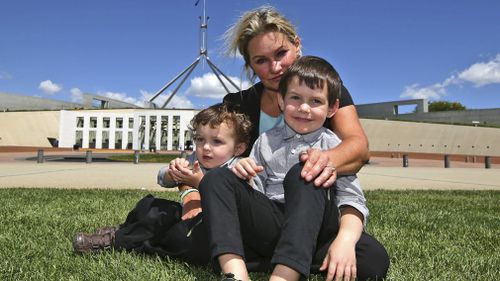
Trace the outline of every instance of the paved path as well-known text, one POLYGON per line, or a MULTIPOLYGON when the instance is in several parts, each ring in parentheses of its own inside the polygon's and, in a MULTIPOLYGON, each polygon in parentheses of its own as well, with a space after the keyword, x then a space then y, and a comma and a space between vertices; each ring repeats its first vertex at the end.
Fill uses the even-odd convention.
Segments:
MULTIPOLYGON (((33 161, 27 161, 23 158, 13 157, 8 160, 0 158, 0 188, 22 187, 77 188, 141 189, 154 190, 166 190, 156 185, 156 175, 158 170, 163 164, 142 163, 138 164, 128 163, 93 163, 89 164, 78 162, 55 162, 49 161, 39 164, 33 161)), ((384 163, 396 160, 372 159, 373 165, 367 165, 360 171, 359 176, 364 190, 377 189, 459 189, 500 190, 500 170, 497 164, 491 169, 485 169, 478 165, 466 168, 454 168, 444 169, 436 164, 425 166, 414 161, 415 166, 406 168, 394 166, 384 163)))

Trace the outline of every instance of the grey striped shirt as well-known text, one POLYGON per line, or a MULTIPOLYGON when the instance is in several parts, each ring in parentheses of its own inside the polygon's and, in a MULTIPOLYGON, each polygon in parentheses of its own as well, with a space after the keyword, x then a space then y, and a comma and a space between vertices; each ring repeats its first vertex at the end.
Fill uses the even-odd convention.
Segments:
MULTIPOLYGON (((251 181, 251 185, 258 191, 263 193, 272 200, 284 203, 284 194, 283 181, 286 174, 292 166, 298 163, 300 152, 312 148, 316 148, 322 150, 327 150, 335 147, 342 141, 330 130, 323 127, 315 131, 308 134, 299 134, 293 131, 286 123, 275 127, 260 135, 254 144, 250 156, 255 160, 257 164, 264 167, 264 171, 251 181)), ((364 195, 360 185, 359 180, 356 175, 338 177, 333 187, 336 192, 335 199, 338 207, 347 205, 355 208, 363 214, 365 224, 369 213, 364 195)))

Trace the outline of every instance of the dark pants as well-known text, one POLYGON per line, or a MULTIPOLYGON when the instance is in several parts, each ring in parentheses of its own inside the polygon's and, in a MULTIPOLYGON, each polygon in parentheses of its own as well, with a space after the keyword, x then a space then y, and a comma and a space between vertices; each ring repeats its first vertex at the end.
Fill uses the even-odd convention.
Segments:
POLYGON ((175 258, 192 264, 205 265, 210 262, 208 247, 208 242, 205 225, 202 220, 203 215, 200 213, 197 217, 185 221, 181 221, 182 207, 179 203, 172 201, 153 197, 152 195, 147 195, 138 202, 135 207, 128 215, 126 220, 115 233, 115 242, 114 247, 119 250, 123 250, 156 255, 163 257, 175 258))
MULTIPOLYGON (((334 189, 315 188, 312 183, 305 182, 300 176, 301 166, 297 163, 288 173, 284 181, 286 203, 282 204, 271 200, 261 193, 252 189, 245 181, 239 179, 227 168, 214 169, 207 173, 200 184, 200 188, 204 218, 208 232, 211 257, 215 258, 221 254, 230 253, 244 257, 250 271, 267 269, 271 269, 271 265, 282 264, 290 267, 307 277, 310 271, 317 272, 330 245, 339 230, 339 213, 334 201, 334 189), (252 264, 254 260, 260 262, 252 264)), ((389 264, 388 256, 383 245, 364 232, 356 247, 358 279, 385 277, 389 264)))

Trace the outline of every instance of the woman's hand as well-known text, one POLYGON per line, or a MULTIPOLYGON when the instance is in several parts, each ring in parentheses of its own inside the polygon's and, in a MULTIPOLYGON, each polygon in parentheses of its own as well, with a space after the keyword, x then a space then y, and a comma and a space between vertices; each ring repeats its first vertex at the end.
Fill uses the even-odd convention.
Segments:
POLYGON ((201 212, 202 212, 201 203, 201 197, 199 192, 191 192, 185 196, 183 200, 183 204, 182 215, 181 219, 183 220, 187 220, 193 218, 201 212))
POLYGON ((356 242, 352 241, 352 239, 342 239, 341 237, 337 237, 332 243, 329 248, 326 256, 320 268, 320 272, 328 269, 326 281, 335 280, 341 280, 348 281, 356 279, 357 271, 356 265, 355 244, 356 242))
POLYGON ((178 158, 171 161, 168 172, 170 177, 175 181, 190 186, 194 188, 198 188, 198 186, 203 176, 203 173, 200 166, 199 162, 197 161, 194 162, 192 169, 189 168, 189 163, 186 159, 178 158))
POLYGON ((249 180, 257 176, 257 173, 261 172, 265 169, 261 166, 256 165, 255 160, 251 158, 247 157, 247 158, 240 159, 234 166, 231 170, 232 170, 235 175, 244 180, 249 180))
POLYGON ((318 149, 311 148, 300 153, 300 161, 305 162, 303 168, 301 172, 301 176, 308 182, 314 179, 314 185, 318 187, 321 186, 327 188, 331 186, 335 181, 337 176, 337 173, 334 165, 331 161, 326 151, 322 151, 318 149))

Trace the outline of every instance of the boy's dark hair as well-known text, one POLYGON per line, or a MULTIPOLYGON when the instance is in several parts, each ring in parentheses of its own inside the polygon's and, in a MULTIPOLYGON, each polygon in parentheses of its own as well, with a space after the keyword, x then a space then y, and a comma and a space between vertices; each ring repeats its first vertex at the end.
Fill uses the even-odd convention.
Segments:
POLYGON ((318 88, 323 89, 326 85, 329 106, 330 105, 334 104, 336 100, 340 98, 342 82, 338 73, 330 63, 320 57, 312 56, 304 56, 299 58, 289 67, 280 80, 279 89, 280 94, 285 97, 289 84, 293 77, 297 77, 300 84, 305 83, 309 88, 314 89, 318 88))
POLYGON ((211 128, 215 128, 219 126, 224 122, 230 127, 235 129, 234 130, 235 143, 244 143, 248 145, 250 139, 251 123, 249 119, 246 115, 235 111, 230 104, 224 103, 218 103, 201 111, 194 116, 190 123, 189 129, 195 134, 198 126, 208 124, 211 128))

